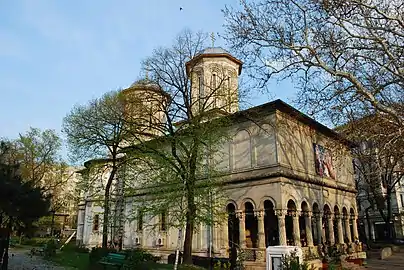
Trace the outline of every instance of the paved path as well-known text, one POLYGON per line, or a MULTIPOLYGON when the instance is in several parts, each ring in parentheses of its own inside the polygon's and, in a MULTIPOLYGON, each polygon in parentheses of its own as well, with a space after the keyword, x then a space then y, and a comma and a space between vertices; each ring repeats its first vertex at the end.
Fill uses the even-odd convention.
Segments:
POLYGON ((64 270, 72 268, 67 268, 55 265, 51 262, 45 260, 38 256, 29 256, 29 250, 25 249, 9 249, 9 264, 8 269, 11 270, 64 270))
POLYGON ((366 269, 373 270, 380 270, 384 269, 393 270, 404 270, 404 251, 402 251, 398 253, 393 253, 393 255, 383 260, 379 259, 380 254, 380 250, 376 252, 370 252, 369 257, 367 260, 367 264, 366 269))

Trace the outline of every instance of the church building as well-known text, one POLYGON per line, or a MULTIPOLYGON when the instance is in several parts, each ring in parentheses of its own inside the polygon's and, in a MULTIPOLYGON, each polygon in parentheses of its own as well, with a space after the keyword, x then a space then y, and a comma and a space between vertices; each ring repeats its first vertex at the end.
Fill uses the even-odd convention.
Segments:
MULTIPOLYGON (((254 269, 265 264, 265 250, 268 246, 285 245, 302 247, 306 258, 315 258, 319 256, 319 245, 337 246, 349 254, 359 254, 361 250, 359 241, 357 220, 358 215, 352 158, 350 154, 351 143, 332 130, 304 114, 281 100, 277 100, 244 110, 239 110, 237 91, 229 91, 219 98, 208 100, 212 107, 220 105, 232 119, 232 139, 222 146, 222 159, 219 167, 228 176, 224 190, 227 199, 222 207, 227 219, 213 226, 201 225, 195 232, 193 239, 193 253, 200 256, 230 257, 233 245, 244 251, 246 263, 254 269)), ((122 219, 123 241, 123 248, 141 247, 165 258, 174 253, 177 247, 178 230, 165 225, 165 215, 151 220, 160 224, 151 231, 145 224, 146 219, 129 221, 122 219)), ((225 70, 229 77, 228 82, 228 89, 238 89, 238 78, 242 70, 242 62, 222 48, 212 47, 204 50, 188 62, 187 70, 194 86, 200 88, 192 95, 208 96, 207 90, 199 86, 203 80, 215 78, 216 73, 211 70, 225 70), (189 70, 188 65, 192 65, 193 69, 189 70)), ((102 234, 101 220, 103 209, 96 201, 100 199, 88 191, 80 201, 78 217, 77 240, 87 247, 101 246, 102 234)), ((124 91, 143 91, 159 96, 156 86, 141 80, 124 91)), ((129 196, 122 200, 123 212, 133 211, 133 205, 129 196)), ((89 160, 87 167, 92 166, 89 160)))

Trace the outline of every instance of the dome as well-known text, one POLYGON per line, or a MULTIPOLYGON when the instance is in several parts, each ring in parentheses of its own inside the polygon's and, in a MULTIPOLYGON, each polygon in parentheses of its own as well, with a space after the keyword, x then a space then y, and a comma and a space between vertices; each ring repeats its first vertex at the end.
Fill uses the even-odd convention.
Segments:
POLYGON ((158 84, 147 78, 143 79, 141 79, 134 82, 126 89, 124 89, 125 92, 132 91, 151 91, 158 94, 169 97, 169 94, 164 91, 158 84))
POLYGON ((157 84, 154 82, 148 79, 142 79, 138 80, 134 82, 130 85, 130 88, 137 87, 155 87, 159 88, 158 84, 157 84))
POLYGON ((186 63, 186 71, 188 76, 189 74, 190 68, 203 58, 218 58, 216 57, 222 58, 222 57, 226 58, 235 63, 239 66, 238 71, 238 73, 240 76, 243 63, 238 59, 233 56, 226 50, 220 47, 207 47, 199 52, 191 59, 186 63))

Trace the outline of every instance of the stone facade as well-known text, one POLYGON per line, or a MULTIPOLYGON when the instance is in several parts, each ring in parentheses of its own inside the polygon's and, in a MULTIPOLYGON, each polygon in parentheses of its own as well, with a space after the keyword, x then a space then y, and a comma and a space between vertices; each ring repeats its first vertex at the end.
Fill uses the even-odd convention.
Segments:
MULTIPOLYGON (((226 177, 225 193, 227 201, 223 203, 223 212, 227 218, 212 226, 199 225, 194 235, 193 242, 194 254, 204 256, 229 257, 236 246, 244 250, 248 261, 265 262, 265 247, 272 245, 288 245, 303 246, 308 253, 318 254, 316 246, 320 244, 329 245, 340 244, 341 248, 351 247, 358 238, 357 219, 358 214, 356 204, 352 162, 349 149, 349 143, 333 131, 303 114, 280 100, 276 100, 238 113, 238 108, 229 106, 227 112, 232 114, 234 123, 230 130, 234 135, 231 140, 223 144, 221 161, 217 165, 226 177)), ((123 248, 141 247, 163 256, 173 253, 177 246, 179 230, 162 226, 163 216, 145 216, 140 220, 124 221, 123 248), (147 224, 159 224, 149 228, 147 224)), ((97 200, 88 193, 79 205, 77 240, 88 246, 100 245, 102 237, 102 225, 94 226, 94 219, 99 224, 102 210, 97 200)), ((233 60, 221 51, 212 50, 208 53, 217 53, 221 56, 210 58, 203 63, 223 64, 235 77, 231 80, 237 85, 237 77, 241 69, 241 63, 233 60)), ((126 197, 122 212, 128 214, 136 211, 136 204, 133 198, 126 197)), ((213 74, 204 73, 204 78, 213 74)))

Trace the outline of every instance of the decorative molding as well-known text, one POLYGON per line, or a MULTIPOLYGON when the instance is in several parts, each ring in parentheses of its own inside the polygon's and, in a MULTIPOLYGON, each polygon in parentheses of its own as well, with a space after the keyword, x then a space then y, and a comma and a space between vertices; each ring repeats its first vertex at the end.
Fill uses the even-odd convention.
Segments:
POLYGON ((264 210, 260 209, 262 210, 255 210, 254 213, 255 217, 257 217, 259 219, 263 219, 265 214, 264 210))
POLYGON ((289 212, 285 209, 275 209, 275 215, 278 216, 286 216, 288 213, 289 212))

